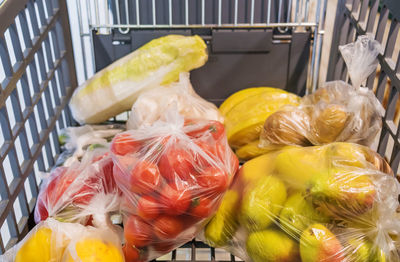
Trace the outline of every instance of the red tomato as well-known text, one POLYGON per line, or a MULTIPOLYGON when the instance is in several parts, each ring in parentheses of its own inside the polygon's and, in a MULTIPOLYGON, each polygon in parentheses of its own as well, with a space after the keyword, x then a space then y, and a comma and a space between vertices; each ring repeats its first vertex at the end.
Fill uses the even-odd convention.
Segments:
POLYGON ((139 260, 140 256, 140 253, 138 249, 132 245, 130 244, 125 244, 122 248, 124 254, 125 260, 127 262, 136 262, 141 260, 139 260))
POLYGON ((97 157, 93 157, 90 164, 84 167, 75 165, 69 168, 64 167, 60 167, 53 170, 49 179, 47 186, 43 187, 39 194, 35 214, 35 221, 37 222, 62 211, 60 208, 67 206, 73 207, 75 205, 85 205, 89 204, 93 197, 100 192, 101 193, 120 193, 116 185, 113 174, 113 162, 107 153, 97 157), (84 176, 80 174, 84 172, 84 176))
POLYGON ((47 209, 45 202, 42 199, 38 198, 35 209, 34 213, 34 217, 35 223, 40 223, 38 222, 43 221, 47 219, 49 215, 47 209))
POLYGON ((131 170, 130 175, 129 182, 130 190, 135 193, 142 194, 148 194, 152 192, 157 190, 161 183, 160 174, 159 170, 156 164, 145 160, 140 161, 142 162, 138 162, 136 166, 131 170))
POLYGON ((170 240, 175 238, 180 234, 183 229, 182 221, 177 217, 175 216, 160 215, 155 221, 154 224, 154 231, 157 237, 161 240, 170 240))
POLYGON ((55 205, 61 196, 57 189, 57 185, 61 177, 67 172, 68 168, 64 167, 58 167, 52 171, 50 177, 49 176, 50 181, 48 183, 39 193, 34 213, 35 222, 38 223, 48 218, 49 214, 49 210, 51 212, 52 207, 55 205))
POLYGON ((221 141, 216 144, 216 151, 219 158, 231 168, 232 174, 235 174, 238 169, 239 165, 239 161, 237 157, 229 146, 226 142, 227 141, 221 141), (229 163, 228 161, 229 158, 229 163))
POLYGON ((230 150, 231 162, 230 161, 231 165, 231 172, 232 170, 231 177, 233 177, 235 175, 239 168, 239 160, 237 156, 232 152, 230 148, 227 150, 230 150))
POLYGON ((215 159, 217 155, 216 152, 216 145, 217 144, 213 143, 212 144, 207 141, 206 141, 203 139, 197 139, 196 138, 195 143, 201 150, 207 154, 212 158, 215 159))
POLYGON ((133 155, 126 155, 124 156, 118 156, 117 158, 117 162, 121 168, 126 169, 128 169, 137 164, 140 160, 139 158, 133 155))
POLYGON ((129 153, 134 153, 140 150, 142 146, 142 145, 141 141, 138 141, 133 138, 131 134, 127 133, 122 133, 116 136, 115 136, 112 142, 111 146, 111 150, 114 154, 121 155, 125 155, 129 153))
POLYGON ((85 226, 90 226, 94 227, 93 222, 93 217, 94 216, 90 215, 87 220, 85 224, 85 226))
POLYGON ((181 179, 186 181, 189 180, 194 169, 193 164, 193 157, 190 152, 180 148, 171 147, 166 149, 161 156, 158 164, 161 174, 165 179, 169 181, 173 181, 177 179, 181 179))
POLYGON ((147 260, 148 254, 147 250, 143 249, 139 249, 133 245, 126 243, 122 248, 126 262, 144 262, 147 260))
POLYGON ((161 207, 162 207, 158 200, 151 196, 144 196, 139 199, 137 206, 137 214, 142 218, 145 220, 152 220, 156 218, 160 213, 161 207))
POLYGON ((160 193, 160 201, 163 205, 167 214, 175 215, 179 215, 184 213, 190 207, 191 199, 191 195, 188 189, 184 186, 178 188, 176 184, 171 183, 164 186, 160 193))
POLYGON ((197 170, 211 165, 210 160, 207 159, 206 155, 207 155, 212 159, 218 163, 221 161, 218 157, 216 150, 215 143, 210 143, 201 139, 195 141, 196 145, 200 148, 200 151, 197 151, 194 155, 194 157, 196 165, 197 170))
POLYGON ((197 181, 200 186, 208 189, 212 192, 219 194, 225 191, 229 185, 229 178, 227 173, 220 169, 212 166, 209 166, 204 169, 197 177, 197 181))
POLYGON ((204 219, 202 218, 193 216, 190 214, 186 214, 188 215, 182 215, 179 217, 182 222, 183 228, 183 232, 193 232, 193 230, 188 230, 188 229, 196 224, 202 220, 204 219))
POLYGON ((99 163, 101 167, 101 172, 100 170, 98 174, 102 181, 105 194, 106 193, 114 193, 119 192, 118 188, 114 179, 113 172, 113 167, 114 165, 112 160, 110 156, 109 158, 105 158, 100 161, 99 163))
POLYGON ((35 213, 35 221, 38 222, 45 219, 49 216, 54 215, 62 210, 57 209, 61 206, 64 206, 68 204, 79 204, 81 205, 88 204, 99 189, 97 185, 102 182, 94 175, 86 179, 79 176, 79 171, 63 167, 59 167, 52 172, 48 185, 40 192, 35 213), (63 204, 58 204, 61 200, 63 204), (79 181, 74 181, 79 178, 79 181), (71 186, 72 182, 75 184, 71 186))
POLYGON ((136 216, 130 216, 124 224, 124 235, 127 242, 137 247, 142 247, 146 246, 151 243, 152 239, 152 227, 141 219, 140 217, 136 216))
POLYGON ((223 124, 217 121, 212 121, 211 119, 208 123, 201 127, 195 130, 187 132, 187 135, 196 138, 203 136, 208 136, 206 135, 211 134, 214 140, 219 140, 224 134, 225 130, 223 124))
POLYGON ((123 194, 121 200, 121 204, 120 206, 122 211, 126 211, 130 213, 136 213, 137 208, 137 204, 136 197, 138 197, 137 195, 133 195, 134 199, 132 201, 131 199, 132 195, 128 194, 123 194))
MULTIPOLYGON (((74 192, 74 190, 68 189, 66 190, 70 190, 73 192, 73 196, 71 197, 72 203, 81 205, 85 205, 89 204, 94 195, 98 192, 100 192, 97 190, 103 190, 101 189, 96 187, 101 185, 101 181, 95 181, 94 179, 90 179, 88 180, 82 181, 83 186, 82 184, 81 188, 74 192)), ((72 188, 76 186, 76 184, 75 183, 72 187, 72 188)))
POLYGON ((192 119, 185 119, 184 122, 184 126, 193 125, 196 123, 196 120, 192 119))
POLYGON ((214 210, 215 208, 214 202, 208 198, 197 198, 192 201, 192 207, 190 213, 193 216, 201 218, 206 218, 210 216, 214 210))
POLYGON ((154 249, 158 252, 162 254, 165 254, 175 249, 176 248, 175 243, 170 240, 166 241, 164 241, 155 243, 153 246, 154 249))

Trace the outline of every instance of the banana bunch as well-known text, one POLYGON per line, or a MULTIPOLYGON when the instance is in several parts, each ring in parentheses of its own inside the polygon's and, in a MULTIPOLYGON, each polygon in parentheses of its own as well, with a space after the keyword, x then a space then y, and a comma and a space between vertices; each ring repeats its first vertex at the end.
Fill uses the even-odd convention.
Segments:
POLYGON ((277 88, 267 87, 256 87, 242 90, 233 94, 222 103, 219 109, 221 113, 225 118, 225 125, 230 146, 235 149, 239 158, 246 160, 270 151, 276 147, 259 148, 258 145, 259 136, 266 118, 286 105, 290 105, 295 106, 299 105, 300 97, 277 88))

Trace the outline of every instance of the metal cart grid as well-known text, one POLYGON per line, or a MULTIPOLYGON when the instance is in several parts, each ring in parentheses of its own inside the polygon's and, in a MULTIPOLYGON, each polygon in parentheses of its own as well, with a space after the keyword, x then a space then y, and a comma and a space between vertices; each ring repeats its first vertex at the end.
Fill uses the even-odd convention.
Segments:
POLYGON ((1 234, 0 245, 2 252, 17 242, 19 238, 27 232, 28 219, 33 210, 40 180, 40 171, 44 171, 54 164, 54 157, 60 153, 57 131, 73 123, 67 104, 76 84, 75 72, 71 41, 63 41, 70 38, 66 3, 62 1, 6 1, 1 5, 0 12, 1 21, 0 28, 0 51, 2 76, 0 99, 1 148, 0 187, 0 216, 1 234))
MULTIPOLYGON (((28 229, 28 220, 33 210, 41 173, 49 169, 60 152, 57 138, 59 129, 75 124, 66 104, 78 82, 75 67, 66 1, 19 0, 15 1, 4 1, 0 6, 0 56, 1 60, 0 117, 0 222, 1 228, 0 249, 2 253, 25 235, 28 229)), ((103 36, 113 35, 114 60, 124 53, 114 50, 123 49, 123 43, 131 41, 126 35, 134 36, 141 30, 172 29, 185 34, 198 33, 201 28, 207 27, 212 33, 205 36, 207 43, 212 42, 215 30, 227 29, 232 30, 240 29, 271 30, 275 42, 285 42, 290 34, 300 28, 310 33, 308 40, 311 44, 302 48, 311 50, 311 60, 306 60, 310 68, 306 71, 307 85, 310 91, 317 83, 324 22, 326 1, 317 1, 315 20, 308 21, 309 0, 267 1, 244 1, 236 0, 230 5, 233 15, 224 16, 223 7, 227 5, 227 1, 198 0, 195 5, 201 10, 191 25, 191 0, 173 1, 164 1, 169 14, 160 20, 156 17, 160 11, 156 7, 157 0, 146 1, 103 1, 107 4, 108 23, 101 23, 98 6, 94 8, 94 15, 83 21, 83 9, 79 9, 81 20, 79 24, 81 44, 87 46, 83 48, 86 76, 90 75, 91 65, 96 71, 96 54, 88 48, 103 36), (260 7, 268 7, 268 11, 261 15, 255 15, 260 7), (213 12, 205 12, 206 3, 211 3, 213 12), (135 6, 135 15, 130 15, 127 6, 135 6), (179 14, 177 22, 172 19, 172 12, 179 14), (246 10, 241 16, 241 3, 246 10)), ((385 47, 385 52, 379 56, 380 68, 376 78, 374 74, 368 78, 367 86, 376 90, 377 97, 387 108, 378 150, 383 155, 387 155, 393 169, 397 171, 400 157, 399 148, 399 133, 397 115, 400 61, 396 56, 399 30, 399 4, 395 1, 339 0, 331 51, 331 57, 327 80, 348 79, 343 61, 336 50, 338 45, 353 41, 357 35, 371 32, 385 47)), ((236 261, 232 255, 221 259, 215 256, 216 251, 197 241, 193 241, 182 248, 190 248, 190 258, 182 261, 196 261, 196 249, 206 249, 210 251, 209 261, 236 261)), ((178 258, 175 250, 167 260, 174 261, 178 258)), ((87 7, 99 2, 87 0, 83 2, 87 7)), ((123 52, 128 52, 134 47, 130 46, 123 52)), ((73 32, 79 28, 72 27, 73 32)))
MULTIPOLYGON (((366 82, 366 86, 374 91, 377 97, 387 111, 382 119, 383 125, 378 144, 377 151, 388 160, 393 170, 396 174, 399 168, 400 158, 400 144, 399 138, 400 134, 399 123, 399 110, 400 104, 399 100, 400 82, 400 57, 399 53, 400 43, 400 37, 399 33, 400 23, 400 2, 387 0, 379 1, 342 0, 338 2, 338 9, 336 15, 333 40, 333 46, 336 47, 354 41, 358 35, 371 34, 380 42, 383 48, 382 53, 378 55, 379 65, 376 71, 369 76, 366 82)), ((327 81, 340 79, 349 81, 343 58, 340 56, 337 48, 332 48, 327 81)))

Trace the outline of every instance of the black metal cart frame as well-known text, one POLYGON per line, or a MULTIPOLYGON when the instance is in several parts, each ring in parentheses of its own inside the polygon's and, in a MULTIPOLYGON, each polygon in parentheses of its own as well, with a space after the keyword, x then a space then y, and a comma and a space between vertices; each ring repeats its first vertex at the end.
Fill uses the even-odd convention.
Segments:
MULTIPOLYGON (((0 254, 21 240, 28 230, 29 218, 33 211, 40 184, 40 173, 46 171, 52 166, 60 152, 58 133, 62 128, 76 124, 71 116, 68 103, 73 91, 77 87, 79 75, 85 79, 93 73, 152 39, 171 33, 188 35, 197 34, 204 38, 209 48, 209 62, 203 67, 192 72, 191 77, 197 92, 205 98, 218 104, 233 92, 251 86, 271 85, 302 95, 317 88, 324 28, 327 0, 98 0, 73 1, 57 0, 0 0, 0 226, 0 254), (70 27, 70 16, 78 16, 78 24, 70 27), (76 57, 82 57, 82 66, 75 63, 76 57), (80 49, 73 45, 73 41, 81 45, 80 49)), ((378 57, 380 66, 367 80, 366 85, 373 90, 386 109, 377 151, 387 158, 393 170, 397 173, 400 160, 400 130, 398 126, 400 79, 399 35, 400 2, 395 0, 338 0, 329 61, 327 80, 348 80, 346 68, 337 47, 355 40, 358 35, 372 33, 385 49, 378 57)), ((182 261, 203 261, 196 259, 197 249, 203 249, 210 253, 208 261, 235 261, 235 257, 218 258, 215 250, 195 240, 182 247, 190 249, 190 258, 182 261)), ((176 261, 178 253, 174 251, 166 261, 176 261)))

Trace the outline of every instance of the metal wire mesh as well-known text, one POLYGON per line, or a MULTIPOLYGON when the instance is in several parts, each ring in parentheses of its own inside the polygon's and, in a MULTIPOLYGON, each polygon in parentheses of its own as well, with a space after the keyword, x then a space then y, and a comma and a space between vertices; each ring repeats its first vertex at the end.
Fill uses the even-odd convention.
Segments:
POLYGON ((341 34, 337 34, 333 41, 332 48, 331 62, 328 74, 328 80, 342 80, 349 81, 349 79, 343 59, 337 51, 337 46, 345 44, 354 41, 358 35, 371 34, 380 42, 383 48, 383 52, 378 57, 379 65, 375 73, 371 74, 366 81, 366 86, 374 91, 377 97, 386 110, 383 120, 383 127, 380 136, 377 149, 380 154, 386 157, 395 173, 399 170, 400 156, 400 143, 399 139, 400 133, 399 125, 400 111, 399 93, 400 89, 400 59, 399 55, 400 51, 400 37, 399 31, 400 25, 399 18, 400 2, 393 0, 375 0, 371 1, 367 0, 348 0, 338 2, 338 15, 336 19, 335 32, 341 34))
POLYGON ((1 252, 17 242, 27 231, 28 218, 33 210, 40 180, 40 172, 44 172, 54 165, 54 158, 60 151, 58 140, 58 130, 73 123, 67 105, 68 100, 76 84, 72 56, 71 43, 67 41, 69 33, 66 14, 65 2, 51 1, 6 1, 0 9, 0 16, 2 21, 0 31, 0 56, 1 60, 0 73, 1 82, 0 105, 0 135, 1 139, 0 162, 0 221, 1 229, 0 248, 1 252))
POLYGON ((116 29, 122 34, 128 34, 130 30, 161 29, 184 29, 203 28, 224 29, 245 28, 252 29, 277 28, 283 32, 290 30, 312 30, 313 36, 312 57, 310 61, 310 68, 308 76, 308 90, 315 89, 319 74, 320 54, 324 32, 323 29, 325 17, 327 0, 201 0, 87 0, 83 1, 77 0, 70 3, 70 13, 77 13, 79 26, 79 46, 74 48, 81 50, 84 64, 83 70, 84 74, 78 79, 82 82, 95 73, 94 53, 88 47, 93 46, 92 31, 102 34, 112 34, 112 29, 116 29))
MULTIPOLYGON (((40 173, 49 169, 60 152, 57 137, 60 129, 74 124, 66 103, 77 85, 66 3, 58 0, 15 0, 3 2, 0 8, 0 113, 0 253, 14 244, 26 234, 28 219, 34 207, 40 181, 40 173)), ((123 34, 132 29, 209 27, 222 28, 242 27, 247 28, 279 27, 283 30, 290 27, 298 29, 309 28, 313 29, 312 64, 309 77, 316 79, 318 75, 319 59, 318 53, 321 48, 323 32, 326 1, 294 0, 236 0, 232 1, 222 0, 150 0, 94 0, 80 1, 76 0, 79 21, 78 37, 82 47, 84 68, 89 70, 94 64, 91 52, 91 31, 108 34, 113 27, 123 34)), ((399 4, 394 0, 339 0, 338 7, 331 59, 328 75, 329 80, 348 79, 344 63, 337 51, 337 46, 353 41, 358 34, 373 33, 386 49, 379 57, 380 66, 375 74, 368 78, 366 85, 373 90, 386 109, 383 129, 379 141, 378 152, 388 158, 394 171, 398 170, 400 160, 399 97, 400 80, 399 37, 399 4)), ((231 255, 209 247, 198 241, 193 241, 157 261, 241 261, 231 255)), ((87 72, 83 78, 89 77, 92 72, 87 72)))

